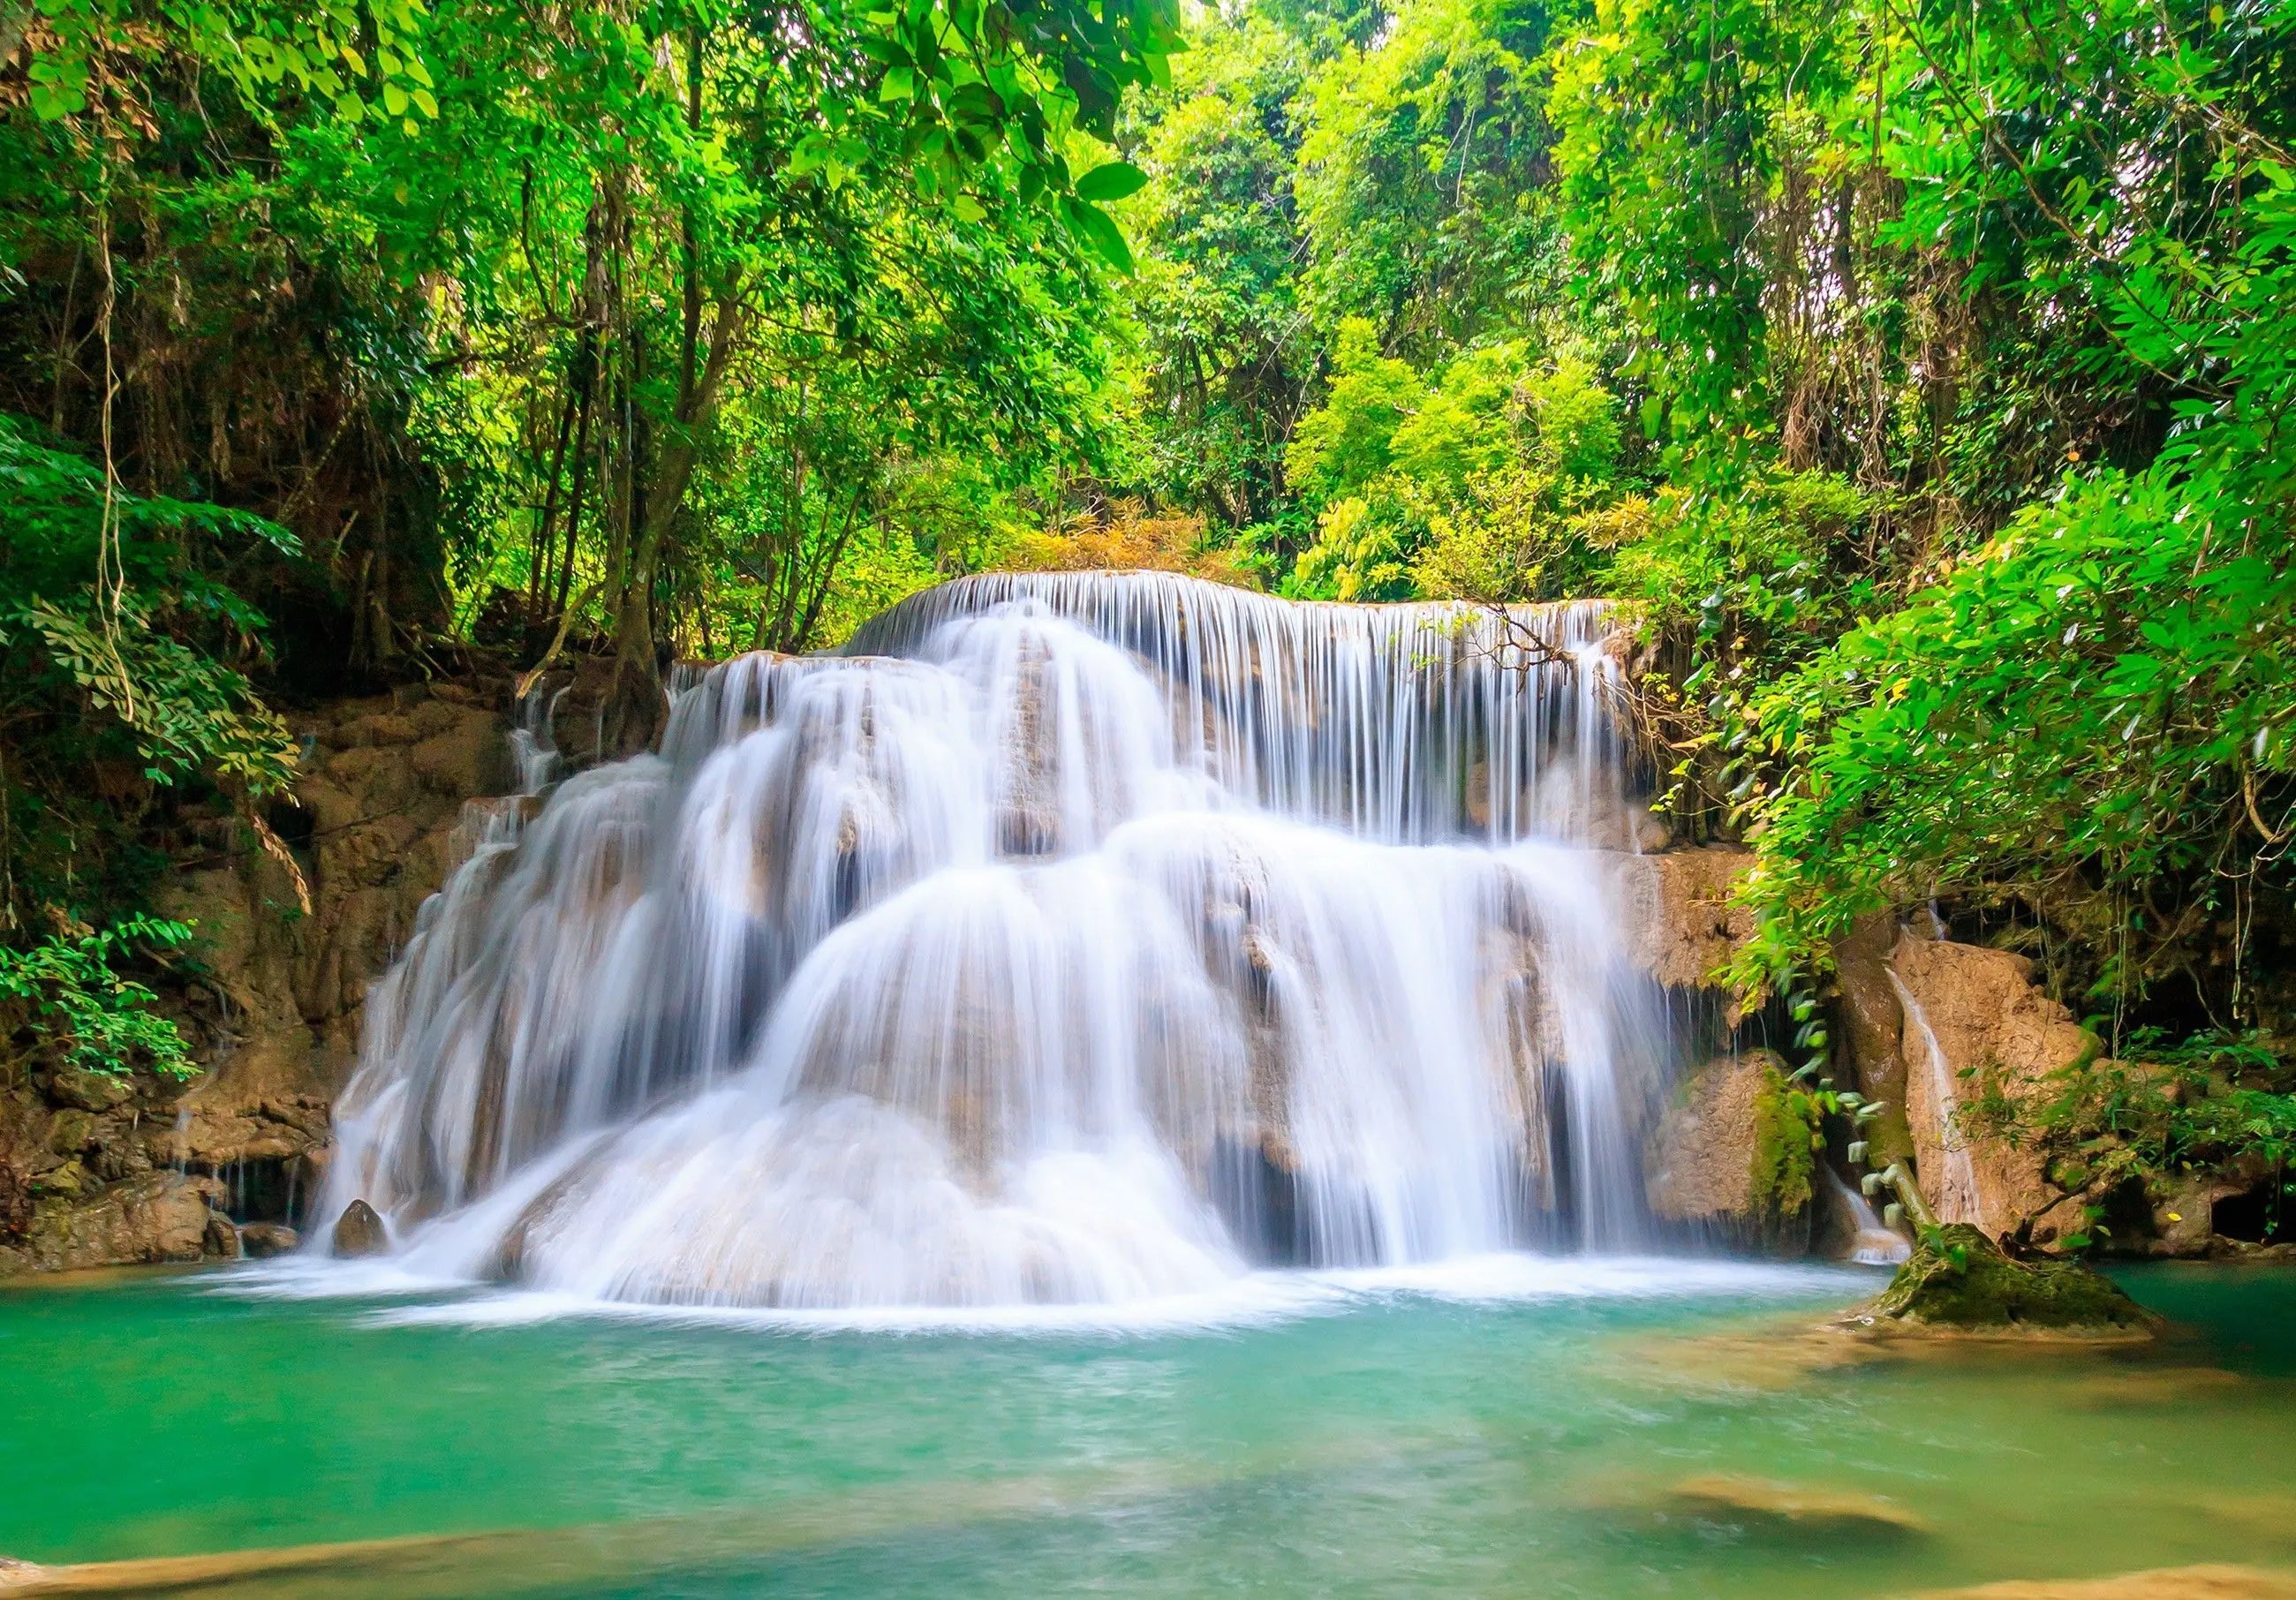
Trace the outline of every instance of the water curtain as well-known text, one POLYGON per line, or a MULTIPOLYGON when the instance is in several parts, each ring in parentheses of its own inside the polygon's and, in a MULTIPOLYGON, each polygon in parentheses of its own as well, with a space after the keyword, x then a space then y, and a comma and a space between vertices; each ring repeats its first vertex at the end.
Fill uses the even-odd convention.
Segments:
POLYGON ((746 656, 711 669, 678 696, 661 751, 559 782, 533 817, 505 807, 374 993, 318 1220, 367 1198, 412 1263, 609 1299, 804 1307, 1117 1301, 1206 1291, 1259 1266, 1397 1265, 1513 1247, 1627 1249, 1644 1239, 1637 1139, 1663 1087, 1665 1041, 1650 988, 1624 961, 1607 866, 1630 841, 1627 767, 1607 703, 1617 680, 1608 612, 1594 603, 1513 609, 1299 604, 1160 574, 976 577, 926 591, 872 622, 837 656, 746 656))

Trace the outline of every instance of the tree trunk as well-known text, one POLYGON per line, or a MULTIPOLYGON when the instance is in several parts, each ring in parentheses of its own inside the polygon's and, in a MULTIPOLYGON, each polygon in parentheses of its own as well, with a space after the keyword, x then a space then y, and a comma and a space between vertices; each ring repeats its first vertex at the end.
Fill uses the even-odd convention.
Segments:
POLYGON ((652 592, 672 523, 677 514, 743 326, 745 313, 731 293, 719 302, 707 357, 684 410, 660 454, 647 496, 643 521, 633 539, 618 608, 615 676, 605 709, 606 743, 611 753, 626 756, 650 746, 660 734, 668 709, 657 661, 652 618, 652 592))

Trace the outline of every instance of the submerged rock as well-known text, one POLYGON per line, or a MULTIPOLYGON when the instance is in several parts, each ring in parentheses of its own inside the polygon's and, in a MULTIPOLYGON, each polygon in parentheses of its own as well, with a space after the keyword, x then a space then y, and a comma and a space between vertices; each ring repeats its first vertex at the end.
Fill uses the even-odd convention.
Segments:
POLYGON ((388 1228, 381 1218, 364 1198, 353 1200, 334 1225, 332 1235, 332 1254, 343 1258, 356 1258, 384 1253, 389 1248, 388 1228))
POLYGON ((2117 1337, 2150 1337, 2158 1321, 2110 1280, 2078 1262, 2060 1260, 2021 1262, 2009 1259, 1974 1225, 1948 1224, 1924 1238, 1881 1296, 1855 1318, 1859 1325, 1997 1334, 2025 1333, 2117 1337))
POLYGON ((2099 1579, 2013 1580, 1947 1591, 1931 1591, 1927 1600, 2296 1600, 2296 1577, 2244 1566, 2210 1564, 2191 1567, 2147 1571, 2099 1579))
POLYGON ((1809 1532, 1903 1537, 1928 1532, 1928 1524, 1915 1513, 1885 1497, 1838 1489, 1792 1484, 1734 1474, 1714 1473, 1685 1479, 1669 1489, 1665 1498, 1671 1508, 1715 1521, 1778 1527, 1809 1532))

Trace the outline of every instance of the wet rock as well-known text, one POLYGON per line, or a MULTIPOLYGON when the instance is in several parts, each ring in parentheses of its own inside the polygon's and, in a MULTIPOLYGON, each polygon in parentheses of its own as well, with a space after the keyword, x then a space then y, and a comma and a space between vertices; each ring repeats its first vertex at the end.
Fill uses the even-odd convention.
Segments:
POLYGON ((57 1103, 86 1112, 102 1113, 121 1105, 134 1095, 133 1084, 113 1074, 77 1068, 62 1068, 53 1072, 48 1086, 49 1097, 57 1103))
POLYGON ((47 1145, 52 1153, 70 1158, 93 1147, 96 1141, 97 1120, 94 1114, 85 1110, 69 1110, 57 1112, 50 1120, 47 1145))
POLYGON ((40 1193, 20 1243, 11 1252, 13 1266, 38 1271, 72 1270, 118 1264, 199 1260, 205 1248, 212 1199, 220 1198, 222 1186, 210 1178, 169 1172, 147 1174, 129 1181, 99 1188, 73 1162, 40 1180, 40 1193))
POLYGON ((202 1253, 226 1259, 239 1259, 242 1255, 239 1231, 228 1218, 220 1213, 211 1212, 207 1220, 202 1241, 202 1253))
POLYGON ((2152 1206, 2152 1219, 2157 1236, 2152 1253, 2177 1258, 2195 1258, 2208 1255, 2212 1243, 2214 1207, 2218 1202, 2243 1194, 2249 1186, 2241 1180, 2204 1173, 2187 1174, 2152 1206))
POLYGON ((2296 1577, 2249 1567, 2213 1564, 2182 1568, 2156 1570, 2095 1579, 2014 1580, 1930 1593, 1926 1600, 2296 1600, 2296 1577))
POLYGON ((299 1247, 300 1241, 297 1230, 285 1225, 263 1223, 249 1223, 239 1227, 239 1240, 242 1252, 247 1259, 263 1259, 291 1253, 299 1247))
POLYGON ((331 1238, 333 1255, 343 1258, 357 1258, 383 1253, 389 1250, 389 1231, 381 1217, 362 1198, 354 1200, 335 1224, 331 1238))
POLYGON ((1972 1223, 1997 1239, 2057 1197, 2046 1180, 2042 1154, 2029 1143, 2020 1147, 1971 1124, 1966 1107, 1992 1097, 2019 1110, 2046 1092, 2050 1076, 2096 1056, 2098 1039, 2032 984, 2030 962, 2010 952, 1906 935, 1901 937, 1888 959, 1903 1002, 1906 1108, 1923 1195, 1942 1221, 1972 1223))
POLYGON ((1744 1247, 1803 1250, 1809 1244, 1812 1161, 1800 1147, 1784 1148, 1781 1141, 1805 1136, 1797 1127, 1783 1127, 1784 1063, 1770 1051, 1755 1051, 1711 1062, 1686 1082, 1650 1136, 1644 1150, 1645 1194, 1652 1214, 1662 1220, 1693 1225, 1710 1235, 1744 1247))
POLYGON ((1669 1508, 1709 1520, 1810 1533, 1899 1538, 1926 1533, 1929 1524, 1906 1508, 1885 1497, 1829 1487, 1783 1483, 1748 1476, 1718 1473, 1696 1476, 1675 1484, 1664 1497, 1669 1508))
POLYGON ((1836 972, 1835 1016, 1849 1071, 1844 1079, 1869 1100, 1882 1102, 1883 1113, 1866 1126, 1864 1134, 1880 1166, 1911 1156, 1913 1143, 1906 1109, 1906 1068, 1902 1046, 1904 1012, 1886 961, 1899 935, 1894 918, 1883 914, 1861 918, 1833 950, 1836 972))
POLYGON ((1853 1319, 1865 1327, 1972 1333, 1996 1336, 2021 1334, 2119 1338, 2150 1338, 2158 1322, 2110 1280, 2078 1262, 2061 1260, 2021 1262, 2010 1260, 1976 1227, 1949 1223, 1922 1241, 1879 1299, 1853 1319))
POLYGON ((1674 988, 1707 986, 1752 931, 1751 915, 1730 902, 1734 888, 1753 862, 1751 851, 1726 847, 1705 847, 1616 857, 1614 868, 1622 916, 1622 931, 1630 958, 1659 982, 1674 988))

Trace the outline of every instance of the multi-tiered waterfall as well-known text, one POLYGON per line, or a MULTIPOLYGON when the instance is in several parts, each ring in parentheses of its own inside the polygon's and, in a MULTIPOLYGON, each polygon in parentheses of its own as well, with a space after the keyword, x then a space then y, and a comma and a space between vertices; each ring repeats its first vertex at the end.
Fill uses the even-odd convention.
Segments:
POLYGON ((365 1197, 410 1260, 603 1298, 805 1307, 1110 1301, 1201 1291, 1259 1266, 1414 1263, 1518 1246, 1625 1248, 1641 1234, 1639 1133, 1662 1086, 1661 1040, 1647 986, 1622 960, 1603 862, 1628 811, 1605 692, 1615 674, 1599 606, 1515 611, 1292 604, 1163 575, 968 578, 911 598, 832 657, 746 657, 716 667, 677 697, 663 750, 560 783, 530 820, 504 817, 423 914, 417 936, 370 1001, 362 1065, 343 1100, 321 1222, 365 1197))

